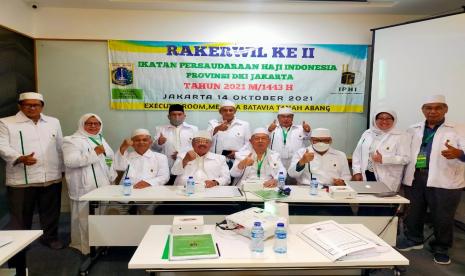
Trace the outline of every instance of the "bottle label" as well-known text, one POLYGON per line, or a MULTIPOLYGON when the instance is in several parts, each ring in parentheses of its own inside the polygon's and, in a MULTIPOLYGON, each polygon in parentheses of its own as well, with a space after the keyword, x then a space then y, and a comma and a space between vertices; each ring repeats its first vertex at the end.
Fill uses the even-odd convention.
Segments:
POLYGON ((276 238, 279 239, 285 239, 287 238, 287 234, 284 232, 280 233, 276 233, 276 238))

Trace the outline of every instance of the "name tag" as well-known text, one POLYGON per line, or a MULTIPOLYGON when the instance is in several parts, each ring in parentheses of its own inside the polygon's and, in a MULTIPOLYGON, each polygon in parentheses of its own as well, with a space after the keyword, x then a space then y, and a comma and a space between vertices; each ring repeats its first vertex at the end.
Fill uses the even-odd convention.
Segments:
POLYGON ((424 153, 420 152, 417 157, 416 163, 415 167, 419 169, 423 169, 428 167, 427 166, 426 155, 424 153))
POLYGON ((109 168, 110 167, 111 167, 113 161, 112 160, 112 159, 107 157, 106 159, 105 157, 105 162, 109 168))

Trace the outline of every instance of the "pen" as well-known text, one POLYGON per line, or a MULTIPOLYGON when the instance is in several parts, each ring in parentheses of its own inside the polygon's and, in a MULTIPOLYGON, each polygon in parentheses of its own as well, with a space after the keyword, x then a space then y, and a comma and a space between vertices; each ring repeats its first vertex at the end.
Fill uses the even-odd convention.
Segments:
POLYGON ((240 188, 237 188, 241 196, 243 196, 243 194, 240 188))
POLYGON ((216 244, 217 251, 220 258, 221 256, 221 254, 219 248, 218 243, 214 243, 216 244))

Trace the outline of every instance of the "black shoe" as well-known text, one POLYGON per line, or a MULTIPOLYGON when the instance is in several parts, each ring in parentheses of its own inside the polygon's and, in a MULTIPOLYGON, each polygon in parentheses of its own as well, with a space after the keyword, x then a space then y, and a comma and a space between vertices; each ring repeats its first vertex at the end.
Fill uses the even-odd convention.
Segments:
POLYGON ((46 242, 42 242, 44 245, 50 248, 55 250, 59 250, 64 248, 66 247, 64 243, 59 240, 52 240, 54 241, 46 242))
POLYGON ((435 263, 443 265, 447 265, 451 263, 451 260, 449 256, 445 253, 435 253, 433 259, 435 263))

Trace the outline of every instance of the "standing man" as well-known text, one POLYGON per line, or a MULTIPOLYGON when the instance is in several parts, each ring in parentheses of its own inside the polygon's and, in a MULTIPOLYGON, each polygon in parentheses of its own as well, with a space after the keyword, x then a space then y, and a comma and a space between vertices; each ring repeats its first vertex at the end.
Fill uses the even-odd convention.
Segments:
POLYGON ((223 116, 221 120, 214 119, 209 121, 208 128, 213 138, 212 152, 226 156, 228 165, 231 169, 235 157, 235 153, 243 147, 247 143, 250 138, 250 126, 248 122, 235 118, 236 110, 235 104, 231 101, 227 100, 220 105, 219 113, 223 116))
POLYGON ((275 119, 268 127, 269 135, 271 138, 270 149, 279 153, 283 164, 286 169, 289 167, 293 154, 298 150, 306 146, 305 142, 308 140, 311 129, 310 125, 303 121, 301 125, 297 125, 293 124, 294 113, 290 107, 280 107, 277 115, 278 123, 277 125, 275 119))
POLYGON ((404 223, 405 229, 405 235, 400 237, 397 242, 397 248, 402 251, 408 251, 412 249, 422 249, 424 240, 423 231, 426 212, 428 208, 431 213, 434 231, 434 239, 429 244, 434 255, 433 260, 439 264, 449 264, 451 261, 447 250, 452 246, 453 236, 454 216, 460 200, 462 190, 465 186, 464 174, 465 170, 465 138, 459 133, 456 125, 445 120, 445 115, 448 110, 444 95, 436 95, 428 98, 422 106, 422 111, 426 120, 410 127, 407 132, 412 136, 411 149, 411 160, 415 160, 407 165, 404 177, 402 182, 406 197, 411 201, 404 223))
POLYGON ((218 185, 228 185, 230 182, 230 175, 225 156, 220 155, 210 152, 212 142, 211 134, 207 131, 197 131, 194 135, 192 142, 193 150, 186 152, 180 154, 172 168, 172 173, 177 175, 175 185, 181 186, 185 184, 189 176, 193 176, 196 184, 203 185, 207 188, 214 187, 218 185))
MULTIPOLYGON (((152 148, 155 151, 160 152, 166 155, 168 159, 169 168, 171 169, 177 157, 177 154, 181 152, 186 152, 192 149, 192 144, 193 135, 198 129, 197 127, 186 123, 185 120, 186 116, 183 105, 177 104, 173 104, 169 106, 168 114, 168 118, 171 124, 162 126, 156 128, 156 132, 154 142, 152 148)), ((170 179, 167 185, 173 185, 176 177, 175 175, 170 175, 170 179)))
MULTIPOLYGON (((9 228, 15 230, 26 230, 31 229, 34 210, 37 205, 41 228, 44 232, 40 242, 53 249, 60 249, 64 247, 63 243, 58 240, 58 227, 60 214, 63 164, 62 151, 62 133, 59 121, 55 118, 47 116, 41 113, 44 106, 43 95, 34 92, 20 93, 18 105, 20 111, 16 115, 0 119, 0 157, 6 161, 6 181, 10 218, 9 228)), ((17 267, 24 265, 24 255, 20 253, 13 261, 17 267)))

